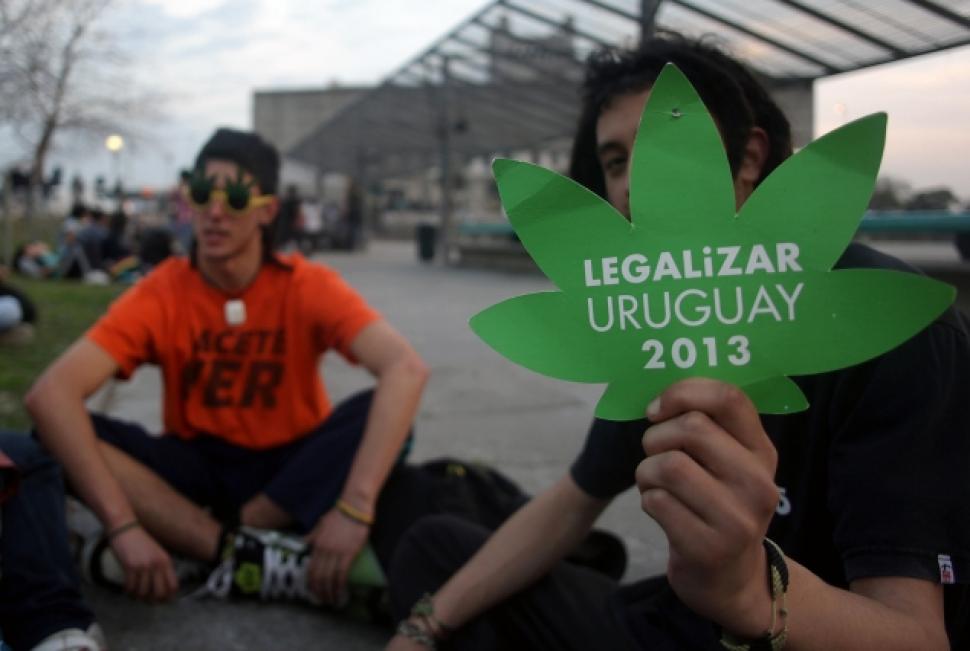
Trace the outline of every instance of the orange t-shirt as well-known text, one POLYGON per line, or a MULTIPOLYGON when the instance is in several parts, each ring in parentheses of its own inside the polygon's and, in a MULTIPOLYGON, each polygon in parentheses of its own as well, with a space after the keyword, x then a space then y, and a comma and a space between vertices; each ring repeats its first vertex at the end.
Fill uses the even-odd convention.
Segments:
POLYGON ((297 256, 281 257, 287 268, 265 263, 254 281, 240 294, 230 296, 209 285, 185 257, 169 259, 115 301, 106 313, 85 335, 109 353, 119 365, 119 377, 126 378, 143 362, 160 366, 164 383, 164 425, 167 432, 187 439, 205 433, 247 448, 260 449, 281 445, 302 437, 330 415, 332 408, 318 369, 321 354, 332 348, 354 363, 349 347, 363 328, 381 317, 335 271, 297 256), (226 303, 235 298, 245 303, 245 322, 235 325, 229 324, 226 303))

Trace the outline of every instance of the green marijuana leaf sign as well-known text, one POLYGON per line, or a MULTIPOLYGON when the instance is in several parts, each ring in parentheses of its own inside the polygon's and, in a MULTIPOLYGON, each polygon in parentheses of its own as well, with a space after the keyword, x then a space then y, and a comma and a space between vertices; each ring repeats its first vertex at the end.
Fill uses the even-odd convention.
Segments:
POLYGON ((470 324, 475 333, 503 356, 538 373, 569 381, 609 384, 596 409, 596 416, 612 420, 642 419, 647 404, 670 384, 692 375, 719 379, 742 387, 763 413, 789 413, 807 408, 807 401, 789 376, 815 374, 860 363, 895 347, 926 326, 954 300, 954 289, 916 274, 874 269, 831 270, 853 235, 869 200, 879 167, 885 135, 886 115, 875 114, 850 123, 810 144, 765 179, 736 215, 732 176, 717 128, 693 87, 676 67, 668 64, 652 88, 635 142, 630 171, 630 222, 596 194, 551 170, 514 160, 496 159, 493 169, 505 211, 520 240, 539 267, 561 291, 523 295, 497 304, 472 317, 470 324))

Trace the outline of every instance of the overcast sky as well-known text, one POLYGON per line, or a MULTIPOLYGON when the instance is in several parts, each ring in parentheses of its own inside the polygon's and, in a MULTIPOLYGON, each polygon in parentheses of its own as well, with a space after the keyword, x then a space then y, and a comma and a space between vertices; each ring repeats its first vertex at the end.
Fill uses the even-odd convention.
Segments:
MULTIPOLYGON (((110 20, 124 35, 123 45, 131 52, 138 82, 168 96, 165 121, 151 126, 152 140, 122 152, 126 184, 166 184, 181 166, 185 166, 206 136, 219 124, 250 128, 253 89, 318 87, 337 81, 343 84, 376 83, 484 5, 486 0, 451 0, 436 2, 393 0, 124 0, 110 20)), ((816 136, 866 113, 882 110, 889 112, 889 134, 882 172, 906 180, 914 186, 948 185, 970 200, 970 48, 964 48, 821 81, 816 84, 816 136)), ((81 148, 69 146, 55 157, 69 173, 112 175, 110 157, 100 144, 81 148)))

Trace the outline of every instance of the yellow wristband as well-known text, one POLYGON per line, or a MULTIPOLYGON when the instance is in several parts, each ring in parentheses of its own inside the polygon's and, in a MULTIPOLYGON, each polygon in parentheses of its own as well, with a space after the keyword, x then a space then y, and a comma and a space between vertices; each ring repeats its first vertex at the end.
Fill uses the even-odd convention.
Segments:
POLYGON ((336 501, 336 507, 340 513, 357 523, 368 526, 372 526, 374 522, 374 516, 355 507, 341 498, 336 501))

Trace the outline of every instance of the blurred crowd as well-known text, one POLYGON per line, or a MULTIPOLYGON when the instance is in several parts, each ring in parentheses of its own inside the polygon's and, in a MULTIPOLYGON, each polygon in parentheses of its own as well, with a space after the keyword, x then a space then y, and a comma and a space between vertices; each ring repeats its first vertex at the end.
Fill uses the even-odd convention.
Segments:
POLYGON ((121 207, 109 214, 98 208, 76 202, 61 224, 54 242, 34 240, 21 244, 14 253, 12 265, 15 272, 34 279, 55 278, 80 279, 93 284, 106 284, 114 280, 132 282, 173 253, 172 235, 165 227, 133 226, 132 220, 121 207))

